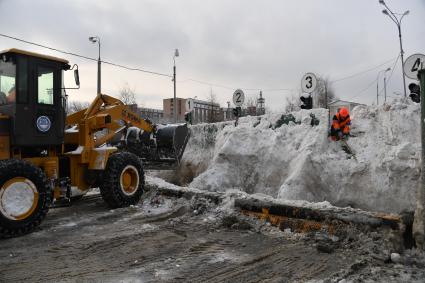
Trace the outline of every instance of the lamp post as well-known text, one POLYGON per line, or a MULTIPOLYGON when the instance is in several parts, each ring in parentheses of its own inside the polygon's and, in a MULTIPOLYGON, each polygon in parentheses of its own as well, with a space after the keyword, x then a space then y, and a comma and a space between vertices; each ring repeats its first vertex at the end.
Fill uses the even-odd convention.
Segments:
POLYGON ((386 104, 387 95, 386 86, 386 72, 388 71, 384 72, 384 104, 386 104))
POLYGON ((379 0, 379 3, 385 6, 386 9, 382 10, 383 14, 387 15, 397 26, 398 30, 400 47, 400 54, 401 58, 403 83, 404 91, 404 96, 407 97, 406 87, 404 71, 403 69, 404 65, 404 53, 402 44, 401 25, 401 24, 403 17, 409 14, 409 10, 406 11, 402 14, 397 14, 392 12, 383 0, 379 0), (399 18, 395 15, 399 15, 400 17, 399 18))
MULTIPOLYGON (((376 92, 377 98, 377 105, 379 105, 379 78, 381 73, 384 72, 386 73, 387 72, 391 70, 391 68, 387 68, 387 69, 379 71, 377 77, 377 94, 376 92)), ((386 101, 386 76, 384 79, 385 96, 385 103, 386 101)))
POLYGON ((176 69, 175 58, 178 57, 179 57, 179 53, 178 49, 175 49, 174 55, 173 58, 174 65, 173 66, 173 75, 174 91, 173 108, 174 123, 177 123, 177 108, 176 91, 176 69))
POLYGON ((93 37, 89 37, 89 41, 90 41, 93 43, 98 43, 98 65, 97 82, 97 93, 100 94, 101 92, 101 67, 100 50, 100 45, 101 47, 100 38, 97 36, 91 36, 93 37))

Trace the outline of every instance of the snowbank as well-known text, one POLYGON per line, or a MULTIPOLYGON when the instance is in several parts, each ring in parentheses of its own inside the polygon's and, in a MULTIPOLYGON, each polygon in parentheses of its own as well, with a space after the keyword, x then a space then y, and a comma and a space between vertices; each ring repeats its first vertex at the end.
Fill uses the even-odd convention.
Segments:
POLYGON ((327 201, 336 206, 350 206, 369 210, 398 213, 404 210, 414 211, 415 194, 420 176, 420 130, 419 123, 420 111, 419 106, 408 101, 397 101, 389 105, 377 107, 369 106, 357 106, 351 114, 353 121, 352 132, 354 136, 348 142, 356 154, 356 159, 351 157, 341 149, 341 144, 329 141, 327 137, 327 113, 325 109, 303 110, 292 113, 294 120, 282 124, 282 114, 270 114, 259 117, 243 117, 237 128, 231 123, 202 124, 191 127, 192 135, 182 160, 180 172, 188 182, 193 179, 189 186, 212 191, 224 191, 236 189, 250 193, 262 193, 276 198, 317 202, 327 201), (321 122, 317 125, 311 126, 312 114, 321 122))

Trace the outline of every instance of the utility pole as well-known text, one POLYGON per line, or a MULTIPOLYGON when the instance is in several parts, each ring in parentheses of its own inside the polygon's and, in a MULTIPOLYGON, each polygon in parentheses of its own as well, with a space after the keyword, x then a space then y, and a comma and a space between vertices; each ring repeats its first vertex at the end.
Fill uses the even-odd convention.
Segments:
POLYGON ((403 82, 404 92, 405 97, 407 97, 406 87, 404 69, 404 52, 402 44, 402 39, 401 28, 402 20, 405 16, 409 14, 409 10, 405 11, 403 14, 398 14, 393 12, 387 5, 384 0, 378 0, 380 1, 378 2, 387 8, 383 10, 382 13, 388 16, 397 26, 398 30, 399 42, 400 46, 401 66, 403 82), (399 15, 399 17, 395 16, 399 15))
POLYGON ((413 236, 415 240, 416 244, 418 248, 424 250, 425 248, 425 121, 424 123, 425 115, 425 69, 423 69, 418 72, 418 76, 420 80, 421 95, 421 142, 422 146, 421 161, 421 179, 420 186, 418 186, 417 191, 416 209, 415 211, 413 227, 413 236))
POLYGON ((173 66, 173 80, 174 92, 173 105, 173 109, 174 123, 177 123, 177 107, 176 90, 176 69, 175 58, 178 57, 179 57, 179 53, 178 49, 175 49, 174 55, 173 58, 174 65, 173 66))
POLYGON ((215 122, 214 115, 214 103, 213 94, 212 87, 210 87, 210 99, 209 103, 211 104, 210 121, 208 122, 212 123, 215 122))
POLYGON ((376 92, 377 106, 379 105, 379 89, 378 82, 377 80, 376 92))
POLYGON ((399 38, 401 54, 402 73, 403 81, 404 93, 405 97, 407 97, 406 86, 404 70, 404 52, 402 44, 401 26, 401 19, 398 25, 399 38))
POLYGON ((386 103, 387 96, 386 81, 386 75, 384 72, 384 103, 386 103))
POLYGON ((385 92, 385 103, 386 101, 386 72, 390 71, 391 69, 392 68, 387 68, 387 69, 379 71, 377 77, 376 82, 377 80, 377 107, 379 104, 379 82, 380 74, 384 72, 384 76, 385 92))
POLYGON ((176 67, 174 63, 173 70, 173 90, 174 88, 173 94, 174 92, 173 101, 173 115, 174 123, 177 123, 177 107, 176 90, 176 67))
POLYGON ((96 36, 91 36, 93 37, 89 37, 89 41, 90 41, 93 43, 98 43, 98 58, 97 62, 98 64, 97 81, 97 93, 100 94, 101 92, 101 64, 100 51, 101 45, 100 41, 100 37, 96 36))
POLYGON ((331 115, 330 112, 328 105, 328 94, 327 85, 327 81, 324 80, 325 94, 325 108, 327 109, 328 115, 328 130, 330 127, 330 123, 331 125, 330 118, 331 120, 330 115, 331 115))
POLYGON ((231 114, 230 109, 230 101, 227 101, 227 104, 228 108, 227 106, 226 116, 226 120, 230 120, 230 112, 231 114))

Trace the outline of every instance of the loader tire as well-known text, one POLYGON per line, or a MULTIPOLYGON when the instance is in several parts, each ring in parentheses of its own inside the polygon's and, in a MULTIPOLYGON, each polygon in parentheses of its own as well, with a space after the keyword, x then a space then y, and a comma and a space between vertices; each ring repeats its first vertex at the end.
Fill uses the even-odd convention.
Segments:
POLYGON ((100 186, 100 190, 102 197, 107 204, 112 208, 124 207, 138 203, 143 193, 144 185, 144 173, 141 160, 134 154, 122 151, 124 152, 117 152, 109 157, 103 176, 103 180, 100 186))
POLYGON ((12 159, 0 161, 0 238, 7 238, 14 237, 26 234, 34 230, 42 221, 45 217, 49 209, 52 199, 52 190, 48 183, 46 176, 41 169, 24 160, 12 159))

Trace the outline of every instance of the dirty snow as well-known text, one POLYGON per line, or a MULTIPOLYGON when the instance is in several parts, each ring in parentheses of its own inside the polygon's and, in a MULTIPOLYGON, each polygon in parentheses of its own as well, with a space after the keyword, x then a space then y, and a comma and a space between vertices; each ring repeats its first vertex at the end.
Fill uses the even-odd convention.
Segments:
POLYGON ((420 109, 418 105, 406 100, 397 100, 390 104, 383 106, 357 106, 352 113, 352 134, 356 137, 351 137, 348 143, 356 154, 355 159, 343 151, 340 143, 332 142, 327 139, 328 123, 328 112, 324 109, 303 110, 292 113, 296 121, 274 128, 282 114, 269 114, 259 117, 242 117, 237 128, 230 122, 196 125, 191 127, 192 135, 184 155, 179 173, 189 180, 193 179, 189 186, 195 188, 212 191, 240 190, 250 194, 259 193, 282 199, 316 202, 326 202, 338 206, 350 206, 369 210, 398 213, 404 210, 413 211, 414 207, 416 187, 420 177, 420 109), (320 120, 319 126, 311 126, 311 112, 320 120))

